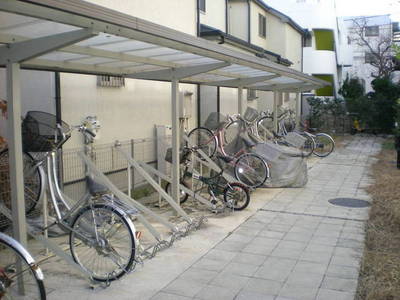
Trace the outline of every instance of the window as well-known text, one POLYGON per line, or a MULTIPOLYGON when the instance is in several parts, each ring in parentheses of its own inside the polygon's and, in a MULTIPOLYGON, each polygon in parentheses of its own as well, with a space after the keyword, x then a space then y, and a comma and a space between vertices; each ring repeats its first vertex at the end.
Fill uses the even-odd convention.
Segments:
POLYGON ((206 12, 206 0, 198 0, 199 2, 198 1, 199 5, 198 3, 199 7, 199 10, 203 12, 206 12))
POLYGON ((304 39, 304 47, 312 47, 312 38, 311 34, 307 34, 305 38, 304 39))
POLYGON ((105 75, 101 75, 97 76, 97 86, 104 87, 121 87, 125 86, 125 81, 123 77, 117 77, 105 75))
POLYGON ((365 52, 365 63, 372 63, 377 60, 376 59, 376 58, 374 54, 369 52, 365 52))
POLYGON ((351 37, 349 36, 347 36, 347 44, 350 45, 351 43, 351 37))
POLYGON ((369 27, 365 27, 365 36, 379 36, 379 26, 367 26, 369 27))
POLYGON ((261 14, 259 14, 259 36, 264 37, 265 39, 266 35, 266 17, 261 14))

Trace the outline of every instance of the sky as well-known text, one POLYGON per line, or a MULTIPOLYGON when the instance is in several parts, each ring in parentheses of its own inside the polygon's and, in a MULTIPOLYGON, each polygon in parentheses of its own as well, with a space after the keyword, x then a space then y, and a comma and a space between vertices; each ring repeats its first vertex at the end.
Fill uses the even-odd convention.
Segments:
POLYGON ((391 14, 392 21, 400 21, 400 0, 336 0, 336 4, 337 12, 338 16, 349 16, 368 15, 372 15, 391 14))

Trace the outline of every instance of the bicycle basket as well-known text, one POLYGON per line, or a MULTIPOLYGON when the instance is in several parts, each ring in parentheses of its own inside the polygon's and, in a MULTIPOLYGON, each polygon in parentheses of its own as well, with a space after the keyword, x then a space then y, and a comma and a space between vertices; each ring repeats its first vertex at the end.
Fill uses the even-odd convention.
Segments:
POLYGON ((248 106, 244 114, 243 118, 248 122, 253 122, 259 117, 259 113, 256 109, 249 107, 248 106))
MULTIPOLYGON (((64 137, 57 127, 57 121, 56 116, 45 112, 35 111, 29 111, 24 119, 22 123, 22 130, 23 150, 26 152, 48 152, 56 149, 62 145, 70 136, 64 137)), ((70 126, 61 120, 61 132, 68 132, 70 126)))
POLYGON ((213 113, 210 113, 204 124, 204 127, 211 130, 217 130, 227 122, 227 117, 224 115, 220 113, 216 112, 211 112, 213 113))

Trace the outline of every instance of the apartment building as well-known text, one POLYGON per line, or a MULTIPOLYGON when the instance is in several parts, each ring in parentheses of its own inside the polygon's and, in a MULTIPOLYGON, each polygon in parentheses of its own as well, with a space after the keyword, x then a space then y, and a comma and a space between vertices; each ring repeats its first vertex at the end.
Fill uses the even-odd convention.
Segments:
MULTIPOLYGON (((333 86, 328 86, 314 92, 318 96, 337 96, 339 88, 341 84, 343 66, 351 63, 348 58, 348 55, 341 55, 341 53, 348 53, 347 41, 342 37, 346 34, 339 31, 336 15, 335 0, 287 0, 283 1, 279 0, 269 0, 266 2, 287 14, 301 26, 307 29, 307 33, 303 51, 303 72, 307 73, 324 80, 331 82, 333 86)), ((345 30, 344 26, 341 31, 345 30)))
MULTIPOLYGON (((166 82, 63 73, 56 76, 53 72, 23 71, 27 84, 23 83, 23 112, 33 109, 56 112, 56 97, 63 120, 71 124, 79 124, 86 116, 96 116, 101 124, 99 143, 108 143, 118 140, 154 137, 154 125, 171 125, 170 83, 166 82), (31 101, 39 89, 38 97, 48 99, 46 107, 43 107, 43 101, 31 101), (31 77, 37 79, 32 85, 31 77)), ((162 25, 190 35, 197 35, 228 47, 264 58, 302 71, 302 43, 304 31, 293 20, 276 10, 257 0, 246 1, 232 0, 153 0, 144 2, 139 0, 123 1, 99 0, 88 0, 90 2, 162 25)), ((180 90, 191 102, 188 124, 192 128, 202 123, 210 111, 219 111, 223 113, 238 113, 238 92, 236 88, 221 88, 181 83, 180 90)), ((264 110, 268 107, 272 108, 273 97, 272 92, 252 91, 244 91, 244 95, 248 100, 248 105, 264 110)), ((84 64, 93 63, 93 58, 80 54, 70 54, 67 62, 84 64)), ((118 62, 113 59, 103 58, 96 58, 96 65, 101 66, 118 67, 118 62)), ((136 48, 133 54, 138 56, 155 51, 144 44, 136 48)), ((161 53, 151 53, 160 60, 176 55, 176 51, 172 50, 161 53)), ((65 147, 71 148, 82 144, 80 135, 75 135, 65 147)), ((5 85, 0 87, 0 98, 5 98, 5 85)), ((286 93, 285 104, 290 104, 290 95, 286 93)), ((100 46, 107 51, 107 42, 100 46)), ((5 76, 3 71, 0 75, 2 80, 5 76)), ((279 83, 279 77, 274 82, 279 83)), ((125 46, 121 43, 121 50, 125 46)))
MULTIPOLYGON (((345 37, 348 46, 351 50, 346 54, 351 62, 352 63, 344 67, 342 76, 343 80, 348 76, 353 77, 358 77, 362 82, 367 93, 372 91, 371 82, 374 78, 373 74, 377 74, 377 69, 370 64, 375 58, 372 52, 373 51, 377 52, 379 46, 381 51, 382 50, 396 41, 397 29, 397 23, 393 23, 389 15, 379 15, 377 16, 360 16, 339 18, 340 28, 344 29, 347 33, 345 37)), ((390 47, 385 55, 390 60, 393 54, 390 47)))

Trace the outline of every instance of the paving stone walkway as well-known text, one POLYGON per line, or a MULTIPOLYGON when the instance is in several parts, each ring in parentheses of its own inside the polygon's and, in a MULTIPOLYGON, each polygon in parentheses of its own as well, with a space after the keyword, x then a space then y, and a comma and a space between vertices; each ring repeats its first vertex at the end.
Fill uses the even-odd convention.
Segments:
MULTIPOLYGON (((188 268, 153 296, 152 300, 216 299, 220 300, 229 299, 273 299, 277 300, 292 299, 344 300, 353 299, 356 291, 360 260, 362 255, 364 235, 364 225, 368 215, 368 208, 352 208, 336 206, 327 201, 333 198, 349 197, 371 201, 364 189, 371 181, 369 170, 375 154, 380 150, 379 140, 371 137, 357 137, 345 147, 337 150, 330 157, 322 159, 314 159, 309 171, 309 181, 306 187, 298 189, 283 189, 238 227, 188 268)), ((267 193, 266 189, 255 193, 267 193)))

